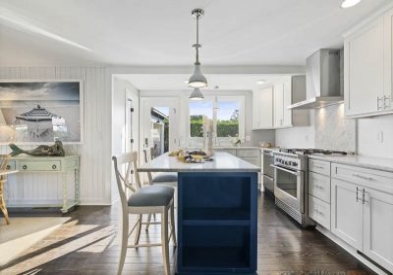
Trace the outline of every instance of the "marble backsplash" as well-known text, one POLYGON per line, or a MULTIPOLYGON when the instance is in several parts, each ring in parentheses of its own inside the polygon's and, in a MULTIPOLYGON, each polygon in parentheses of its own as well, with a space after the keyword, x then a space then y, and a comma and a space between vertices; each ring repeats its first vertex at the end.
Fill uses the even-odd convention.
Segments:
POLYGON ((357 148, 356 140, 356 131, 357 123, 355 119, 346 119, 344 113, 344 104, 340 104, 318 109, 316 109, 314 113, 315 119, 315 148, 344 151, 349 152, 356 152, 357 148))

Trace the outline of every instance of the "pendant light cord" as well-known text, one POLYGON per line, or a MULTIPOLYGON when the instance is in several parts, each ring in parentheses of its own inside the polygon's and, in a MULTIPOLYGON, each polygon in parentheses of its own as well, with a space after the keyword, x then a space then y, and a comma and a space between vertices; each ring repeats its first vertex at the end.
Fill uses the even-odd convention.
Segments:
POLYGON ((199 49, 201 46, 199 43, 199 19, 200 15, 198 12, 196 15, 196 44, 193 45, 194 48, 195 46, 196 52, 196 60, 195 65, 200 65, 199 60, 199 49))

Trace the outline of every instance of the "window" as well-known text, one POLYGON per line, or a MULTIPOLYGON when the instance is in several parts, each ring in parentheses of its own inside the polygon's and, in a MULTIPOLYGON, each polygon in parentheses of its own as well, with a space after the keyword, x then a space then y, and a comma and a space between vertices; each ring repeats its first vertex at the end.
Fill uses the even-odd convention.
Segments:
POLYGON ((192 142, 192 145, 197 145, 198 141, 200 142, 203 135, 203 116, 205 116, 213 121, 213 138, 214 136, 216 145, 221 145, 219 143, 230 143, 234 137, 244 138, 245 129, 244 108, 244 102, 245 100, 243 96, 218 96, 216 97, 208 97, 201 101, 190 101, 189 106, 190 124, 189 131, 192 142))

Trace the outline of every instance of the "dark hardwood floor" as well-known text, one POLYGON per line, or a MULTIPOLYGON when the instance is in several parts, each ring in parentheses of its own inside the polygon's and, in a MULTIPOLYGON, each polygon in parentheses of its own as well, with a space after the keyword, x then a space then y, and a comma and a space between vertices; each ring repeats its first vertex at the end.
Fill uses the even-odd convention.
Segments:
MULTIPOLYGON (((107 275, 116 274, 119 251, 119 239, 117 234, 119 221, 119 209, 118 205, 111 207, 81 206, 74 211, 63 216, 70 216, 70 220, 44 239, 33 246, 13 261, 5 265, 0 272, 1 275, 16 274, 84 274, 107 275)), ((342 249, 317 231, 312 229, 303 230, 286 215, 277 209, 271 199, 262 194, 259 200, 258 249, 258 274, 291 275, 362 275, 374 273, 342 249)), ((163 275, 163 266, 160 246, 150 248, 129 249, 126 258, 123 274, 140 275, 163 275)), ((142 231, 141 241, 157 241, 160 237, 159 226, 152 226, 147 235, 142 231)), ((39 211, 41 213, 31 212, 13 212, 11 216, 36 215, 62 215, 54 212, 39 211)), ((171 270, 174 275, 174 249, 171 245, 171 270)))

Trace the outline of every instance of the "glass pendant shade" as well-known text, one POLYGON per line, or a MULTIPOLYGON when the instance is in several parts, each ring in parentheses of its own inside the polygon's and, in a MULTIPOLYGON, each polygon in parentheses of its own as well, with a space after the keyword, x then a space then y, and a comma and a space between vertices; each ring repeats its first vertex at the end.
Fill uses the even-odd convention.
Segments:
POLYGON ((349 8, 354 6, 361 2, 361 0, 343 0, 342 4, 341 5, 342 8, 349 8))
POLYGON ((200 67, 200 64, 195 63, 195 69, 193 74, 190 78, 188 83, 189 87, 198 88, 203 88, 208 86, 206 77, 202 74, 200 67))
POLYGON ((191 94, 189 98, 192 100, 200 100, 204 99, 203 95, 199 88, 195 88, 191 94))

